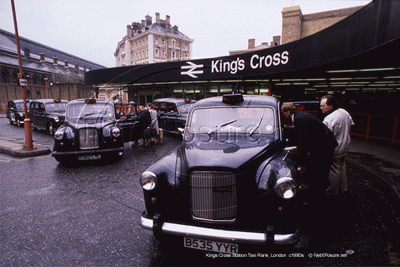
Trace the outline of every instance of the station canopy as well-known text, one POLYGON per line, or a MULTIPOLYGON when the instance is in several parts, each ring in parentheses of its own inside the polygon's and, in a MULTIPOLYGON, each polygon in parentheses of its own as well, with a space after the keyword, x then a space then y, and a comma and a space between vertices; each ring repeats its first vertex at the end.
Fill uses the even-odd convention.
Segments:
POLYGON ((190 83, 224 81, 249 81, 268 82, 272 88, 290 89, 292 91, 298 89, 314 91, 328 91, 353 90, 366 91, 383 90, 395 92, 400 92, 400 0, 374 0, 355 13, 328 28, 307 37, 282 45, 236 55, 194 60, 177 61, 94 70, 85 74, 85 83, 94 85, 105 84, 124 86, 142 84, 190 83))

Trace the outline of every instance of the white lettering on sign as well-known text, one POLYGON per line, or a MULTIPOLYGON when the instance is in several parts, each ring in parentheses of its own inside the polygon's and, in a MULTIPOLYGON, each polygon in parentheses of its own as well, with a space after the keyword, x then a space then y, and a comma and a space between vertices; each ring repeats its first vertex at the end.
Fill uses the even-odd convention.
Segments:
POLYGON ((237 72, 245 69, 245 60, 241 59, 238 57, 236 61, 228 61, 218 60, 214 61, 214 59, 211 64, 211 71, 212 73, 217 72, 215 73, 224 72, 229 72, 232 74, 236 74, 237 72))
POLYGON ((260 56, 256 54, 253 55, 250 60, 250 65, 252 69, 262 68, 265 67, 269 67, 272 65, 277 66, 281 64, 287 64, 289 60, 289 51, 285 51, 281 53, 275 53, 274 55, 260 56))

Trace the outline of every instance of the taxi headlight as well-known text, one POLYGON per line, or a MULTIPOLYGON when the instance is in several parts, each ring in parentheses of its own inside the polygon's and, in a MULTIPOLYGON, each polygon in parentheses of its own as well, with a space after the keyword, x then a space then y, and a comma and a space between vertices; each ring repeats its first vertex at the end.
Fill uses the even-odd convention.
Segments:
POLYGON ((57 140, 62 140, 64 136, 64 131, 62 130, 57 130, 54 135, 54 138, 57 140))
POLYGON ((121 133, 120 129, 116 127, 114 127, 113 129, 112 127, 111 133, 113 137, 119 137, 121 133))
POLYGON ((157 180, 157 176, 152 172, 148 171, 146 171, 142 173, 142 175, 140 179, 140 183, 143 189, 147 190, 151 190, 155 188, 157 180))
POLYGON ((296 181, 289 177, 285 177, 278 179, 278 180, 275 185, 274 188, 278 196, 279 196, 285 199, 289 199, 293 198, 296 194, 298 189, 298 185, 297 185, 296 181))

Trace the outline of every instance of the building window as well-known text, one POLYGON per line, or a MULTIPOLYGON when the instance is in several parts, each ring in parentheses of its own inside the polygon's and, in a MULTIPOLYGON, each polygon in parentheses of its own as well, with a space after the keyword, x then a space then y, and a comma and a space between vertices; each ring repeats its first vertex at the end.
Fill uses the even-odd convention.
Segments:
POLYGON ((158 44, 158 38, 155 38, 155 44, 158 44))
POLYGON ((188 60, 188 53, 185 53, 185 59, 188 60))
POLYGON ((162 39, 162 45, 165 45, 165 39, 162 39))
POLYGON ((162 58, 166 58, 166 50, 162 50, 162 58))
POLYGON ((182 53, 179 53, 179 60, 182 60, 182 53))
POLYGON ((176 47, 175 46, 176 41, 174 40, 172 40, 172 47, 176 47))
POLYGON ((157 47, 155 50, 155 56, 158 57, 159 57, 159 50, 157 47))
POLYGON ((174 51, 172 51, 172 59, 175 59, 176 57, 176 52, 174 51))

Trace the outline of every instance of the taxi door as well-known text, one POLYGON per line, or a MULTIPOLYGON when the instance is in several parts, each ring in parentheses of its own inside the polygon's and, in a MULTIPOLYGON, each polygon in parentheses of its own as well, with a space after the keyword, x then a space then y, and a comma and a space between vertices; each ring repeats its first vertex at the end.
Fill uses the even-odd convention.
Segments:
POLYGON ((116 110, 118 124, 121 128, 123 135, 123 140, 124 142, 128 142, 140 139, 142 135, 141 134, 143 133, 139 133, 137 126, 138 122, 139 122, 138 118, 138 114, 137 107, 136 103, 130 103, 128 104, 124 104, 116 110))

